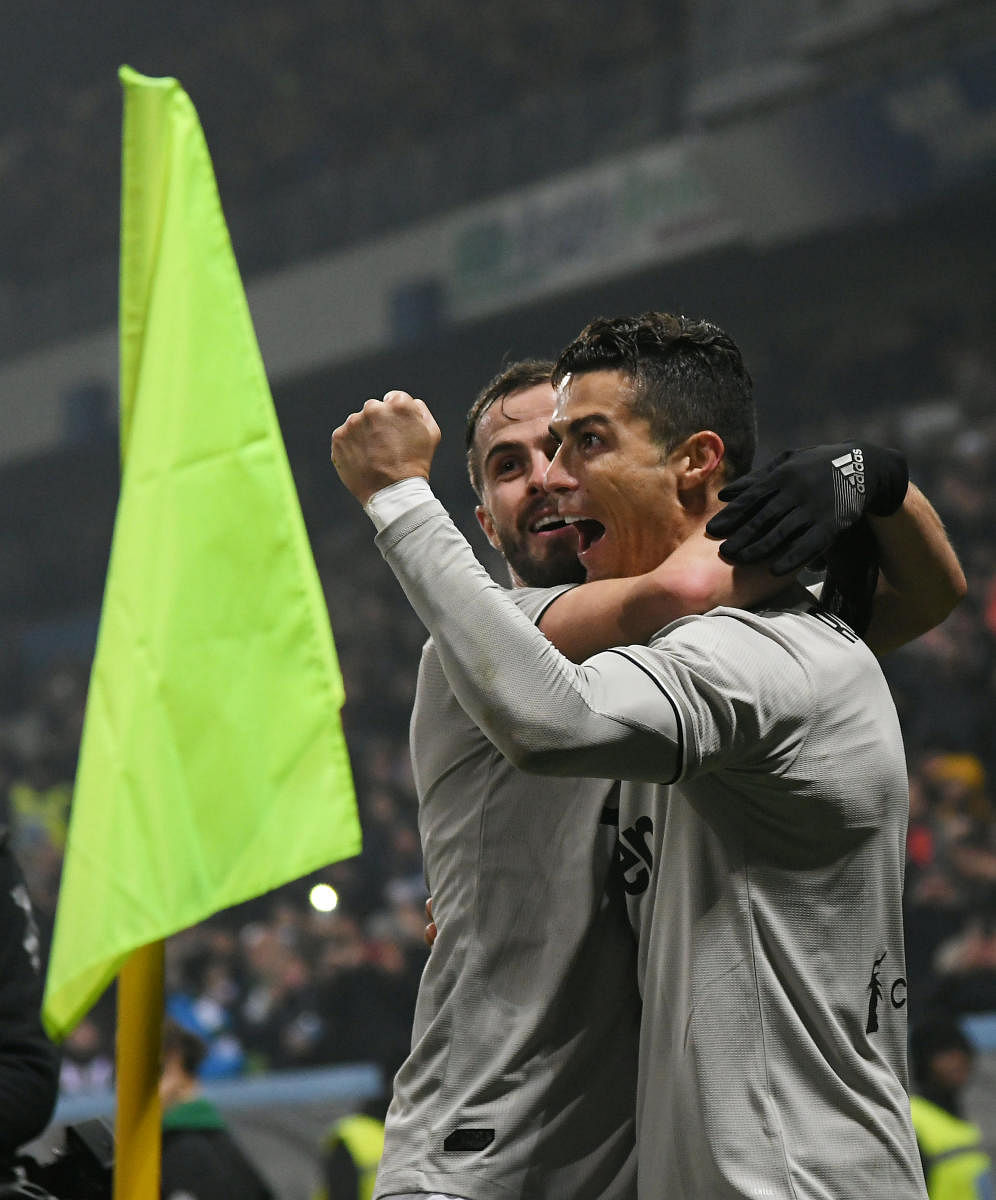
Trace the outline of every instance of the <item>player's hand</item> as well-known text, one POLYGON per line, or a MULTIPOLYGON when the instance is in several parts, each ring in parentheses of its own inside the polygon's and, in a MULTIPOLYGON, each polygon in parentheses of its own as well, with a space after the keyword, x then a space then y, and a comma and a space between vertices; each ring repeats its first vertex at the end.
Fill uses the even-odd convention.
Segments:
POLYGON ((718 496, 728 504, 707 523, 706 533, 713 538, 725 538, 719 552, 724 559, 742 565, 769 560, 772 573, 783 576, 824 555, 841 533, 850 528, 865 514, 889 516, 901 506, 908 487, 907 465, 902 453, 863 442, 852 441, 784 452, 765 466, 723 487, 718 496))
POLYGON ((426 924, 424 932, 424 937, 427 945, 431 948, 437 936, 437 927, 433 919, 432 910, 432 897, 428 897, 425 906, 426 924))
POLYGON ((352 414, 333 432, 331 447, 332 461, 345 485, 363 505, 379 490, 403 479, 417 477, 428 479, 432 460, 441 436, 436 422, 423 402, 402 391, 390 391, 381 400, 369 399, 361 411, 352 414))

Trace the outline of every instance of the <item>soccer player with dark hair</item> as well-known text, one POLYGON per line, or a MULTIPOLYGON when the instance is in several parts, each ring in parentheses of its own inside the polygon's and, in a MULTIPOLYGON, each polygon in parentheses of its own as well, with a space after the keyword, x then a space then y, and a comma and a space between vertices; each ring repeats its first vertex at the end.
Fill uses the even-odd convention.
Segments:
MULTIPOLYGON (((511 767, 458 706, 431 641, 423 652, 412 722, 412 754, 427 879, 436 896, 441 931, 420 986, 411 1054, 396 1077, 376 1195, 444 1194, 475 1200, 520 1192, 598 1200, 635 1195, 634 1125, 639 1006, 632 939, 626 928, 622 883, 612 875, 618 830, 616 784, 599 780, 541 781, 511 767), (537 790, 562 801, 537 803, 537 790)), ((542 628, 557 613, 550 634, 574 656, 652 632, 675 617, 728 600, 760 598, 776 586, 764 570, 743 572, 735 593, 732 569, 717 558, 715 546, 700 537, 638 580, 608 581, 570 590, 581 577, 575 532, 559 518, 542 481, 557 447, 548 427, 554 404, 550 362, 529 359, 506 367, 482 389, 467 417, 468 473, 479 497, 476 515, 488 539, 509 563, 515 604, 542 628)))
MULTIPOLYGON (((382 528, 378 542, 425 623, 457 701, 515 766, 541 775, 621 779, 619 865, 634 928, 643 1004, 637 1108, 640 1196, 824 1198, 855 1195, 924 1196, 906 1098, 900 894, 906 807, 905 768, 895 712, 877 664, 850 628, 793 583, 757 611, 723 607, 673 623, 645 645, 597 655, 579 668, 562 656, 481 569, 425 484, 439 432, 423 404, 398 392, 348 418, 333 437, 333 457, 341 476, 382 528), (882 993, 875 1031, 868 1027, 868 983, 876 968, 882 993)), ((726 446, 751 426, 749 381, 730 340, 710 324, 652 314, 638 320, 594 324, 562 357, 553 430, 560 444, 544 483, 565 522, 579 528, 579 555, 591 578, 647 572, 702 530, 719 508, 726 446), (695 417, 680 426, 691 397, 695 417)), ((893 470, 858 472, 866 456, 856 444, 848 464, 825 463, 854 489, 862 502, 834 518, 872 512, 880 534, 906 539, 910 526, 905 483, 893 470)), ((946 549, 936 555, 956 600, 960 573, 946 549)), ((548 785, 535 790, 536 805, 558 805, 548 785)), ((578 817, 571 793, 562 813, 566 822, 578 817)))

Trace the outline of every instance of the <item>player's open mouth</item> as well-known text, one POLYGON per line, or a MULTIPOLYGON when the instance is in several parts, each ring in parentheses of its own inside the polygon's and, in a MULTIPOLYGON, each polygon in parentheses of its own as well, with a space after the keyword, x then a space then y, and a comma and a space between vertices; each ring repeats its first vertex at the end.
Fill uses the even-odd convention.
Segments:
POLYGON ((579 554, 583 554, 587 550, 605 534, 605 526, 595 519, 579 516, 565 516, 564 521, 577 530, 579 541, 579 554))
POLYGON ((539 534, 546 534, 559 532, 568 528, 568 522, 555 513, 551 513, 541 517, 529 524, 528 529, 530 533, 539 534))

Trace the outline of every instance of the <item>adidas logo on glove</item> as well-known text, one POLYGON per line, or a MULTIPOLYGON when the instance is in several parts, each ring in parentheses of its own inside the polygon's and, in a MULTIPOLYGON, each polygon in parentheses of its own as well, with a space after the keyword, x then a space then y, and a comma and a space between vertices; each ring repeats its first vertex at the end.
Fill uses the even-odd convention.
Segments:
POLYGON ((865 493, 864 457, 859 447, 854 449, 832 460, 832 464, 840 473, 846 482, 861 494, 865 493))

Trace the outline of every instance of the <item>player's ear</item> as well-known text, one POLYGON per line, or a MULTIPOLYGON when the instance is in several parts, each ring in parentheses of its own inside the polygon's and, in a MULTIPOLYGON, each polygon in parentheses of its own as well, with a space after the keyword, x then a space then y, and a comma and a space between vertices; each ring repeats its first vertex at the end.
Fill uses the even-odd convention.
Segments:
POLYGON ((475 509, 475 514, 480 525, 490 545, 497 550, 501 549, 500 543, 497 536, 492 518, 490 513, 484 505, 478 505, 475 509))
POLYGON ((718 434, 710 430, 700 430, 688 438, 673 452, 673 460, 678 464, 678 485, 679 491, 702 487, 710 482, 717 483, 721 477, 717 474, 725 457, 725 444, 718 434))

